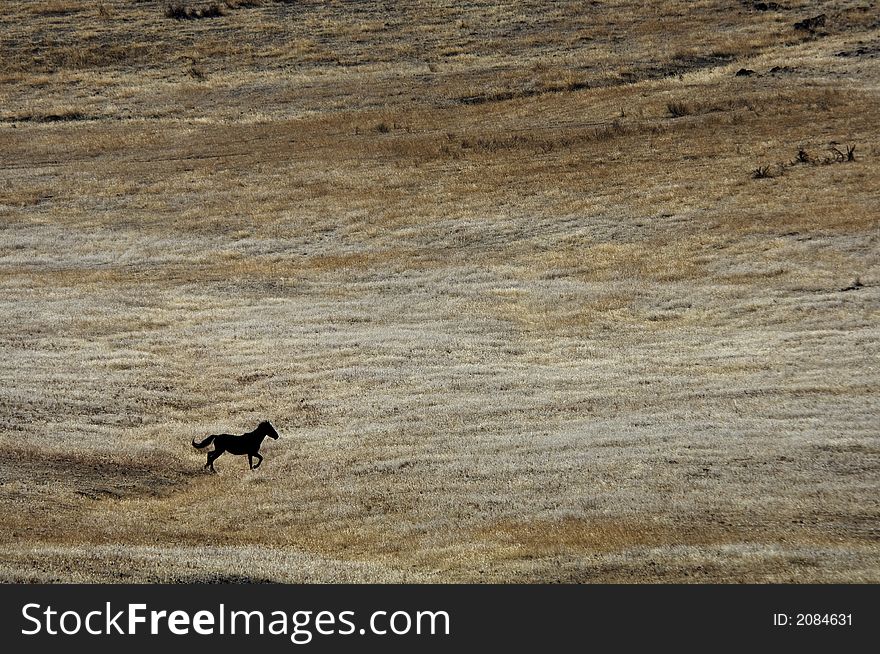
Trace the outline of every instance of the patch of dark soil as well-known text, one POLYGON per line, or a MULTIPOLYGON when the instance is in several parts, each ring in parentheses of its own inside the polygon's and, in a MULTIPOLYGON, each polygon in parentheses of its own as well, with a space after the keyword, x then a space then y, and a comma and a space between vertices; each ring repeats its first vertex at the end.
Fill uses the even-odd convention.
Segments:
POLYGON ((855 443, 853 444, 827 444, 817 445, 812 448, 818 452, 843 453, 849 453, 863 455, 880 456, 880 448, 867 444, 855 443))
POLYGON ((778 3, 774 2, 752 2, 752 8, 757 11, 785 11, 788 9, 782 6, 778 3))
POLYGON ((470 105, 479 105, 494 102, 498 102, 566 91, 577 91, 585 89, 619 86, 643 81, 660 79, 727 64, 733 60, 733 55, 719 54, 717 55, 684 55, 676 57, 666 63, 644 62, 635 66, 633 70, 624 72, 616 79, 581 80, 563 85, 538 88, 528 87, 497 90, 491 92, 458 97, 455 101, 459 104, 470 105))
POLYGON ((880 43, 863 45, 861 44, 857 48, 850 50, 837 52, 835 56, 842 57, 876 58, 880 53, 880 43))
POLYGON ((216 573, 207 573, 184 577, 180 577, 167 581, 167 583, 182 584, 276 584, 281 582, 262 577, 254 577, 247 575, 216 573))
POLYGON ((812 33, 821 27, 825 27, 827 20, 827 15, 823 13, 812 17, 806 18, 793 24, 794 30, 807 31, 812 33))
POLYGON ((880 450, 866 445, 854 444, 856 445, 825 445, 815 446, 810 454, 809 461, 812 466, 827 472, 838 478, 846 476, 854 476, 862 478, 880 477, 880 450))
POLYGON ((175 2, 168 5, 165 10, 165 17, 177 20, 193 20, 209 18, 216 18, 224 16, 224 10, 219 3, 213 3, 200 7, 188 7, 179 2, 175 2))
POLYGON ((13 116, 0 117, 0 122, 5 123, 48 123, 85 121, 96 120, 97 118, 79 111, 66 111, 66 112, 35 115, 33 114, 11 115, 13 116))
POLYGON ((723 54, 715 54, 713 55, 680 55, 667 62, 655 63, 646 63, 623 76, 625 80, 633 82, 671 77, 728 64, 734 59, 733 55, 723 54))
POLYGON ((198 475, 201 470, 185 468, 175 461, 139 461, 127 458, 93 454, 71 454, 42 450, 35 447, 14 451, 7 451, 0 463, 0 486, 19 481, 20 493, 32 498, 43 494, 56 497, 60 494, 72 494, 95 500, 150 496, 161 496, 169 494, 182 484, 198 475))

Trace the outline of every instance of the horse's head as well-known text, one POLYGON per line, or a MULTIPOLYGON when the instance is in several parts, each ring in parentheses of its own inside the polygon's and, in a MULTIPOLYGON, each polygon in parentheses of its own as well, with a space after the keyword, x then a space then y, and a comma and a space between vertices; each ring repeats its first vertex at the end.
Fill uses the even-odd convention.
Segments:
POLYGON ((272 424, 268 421, 264 421, 260 423, 259 428, 261 432, 270 437, 274 439, 278 439, 279 435, 272 424))

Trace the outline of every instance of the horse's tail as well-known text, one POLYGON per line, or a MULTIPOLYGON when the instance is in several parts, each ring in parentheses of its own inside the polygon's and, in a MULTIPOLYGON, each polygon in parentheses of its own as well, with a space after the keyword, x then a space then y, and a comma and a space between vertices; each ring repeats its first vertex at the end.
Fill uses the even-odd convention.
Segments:
POLYGON ((193 439, 192 444, 195 448, 201 448, 205 447, 211 443, 214 439, 216 435, 211 435, 199 443, 196 443, 195 439, 193 439))

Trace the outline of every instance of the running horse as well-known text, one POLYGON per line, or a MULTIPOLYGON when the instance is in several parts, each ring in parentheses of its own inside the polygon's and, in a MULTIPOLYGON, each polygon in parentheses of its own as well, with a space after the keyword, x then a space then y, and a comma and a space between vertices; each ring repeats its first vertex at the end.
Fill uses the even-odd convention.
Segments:
POLYGON ((250 469, 255 469, 259 467, 263 459, 259 452, 262 442, 266 436, 276 439, 280 436, 269 421, 263 421, 253 431, 240 435, 222 434, 209 436, 198 444, 193 438, 192 445, 196 448, 203 448, 213 443, 215 448, 207 453, 207 462, 204 467, 215 473, 213 462, 225 452, 236 455, 248 455, 250 469), (257 465, 252 464, 255 456, 258 460, 257 465))

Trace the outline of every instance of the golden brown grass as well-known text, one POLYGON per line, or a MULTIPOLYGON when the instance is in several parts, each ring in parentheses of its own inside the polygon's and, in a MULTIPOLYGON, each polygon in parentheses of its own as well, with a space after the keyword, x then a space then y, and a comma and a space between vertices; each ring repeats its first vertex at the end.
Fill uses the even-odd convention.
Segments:
POLYGON ((392 13, 378 3, 228 2, 222 16, 191 21, 165 18, 166 2, 0 2, 0 152, 1 367, 6 382, 0 396, 0 579, 61 581, 878 581, 878 401, 880 169, 876 17, 859 2, 791 2, 781 11, 752 11, 746 3, 398 3, 392 13), (227 455, 209 477, 189 440, 217 431, 246 431, 268 417, 282 433, 257 473, 227 455), (829 18, 821 34, 792 28, 794 21, 825 11, 829 18), (854 145, 855 161, 837 161, 833 152, 854 145), (773 176, 752 178, 765 165, 773 176))

